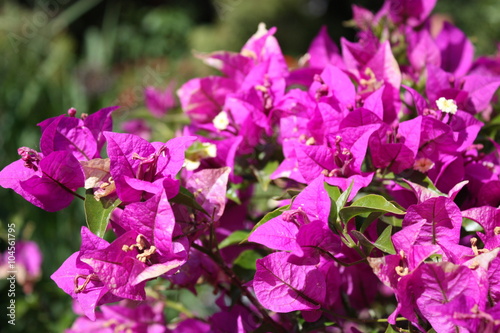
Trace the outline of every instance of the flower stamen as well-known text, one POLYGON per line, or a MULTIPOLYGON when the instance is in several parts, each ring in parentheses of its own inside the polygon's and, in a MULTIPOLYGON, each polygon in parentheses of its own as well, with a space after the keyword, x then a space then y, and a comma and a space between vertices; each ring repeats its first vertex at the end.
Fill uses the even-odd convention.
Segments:
POLYGON ((99 280, 96 274, 92 273, 93 274, 85 275, 79 274, 75 276, 74 281, 75 287, 74 291, 75 293, 79 293, 83 291, 91 280, 96 281, 98 281, 99 280), (81 278, 84 278, 85 280, 83 284, 79 286, 78 284, 78 280, 81 278))

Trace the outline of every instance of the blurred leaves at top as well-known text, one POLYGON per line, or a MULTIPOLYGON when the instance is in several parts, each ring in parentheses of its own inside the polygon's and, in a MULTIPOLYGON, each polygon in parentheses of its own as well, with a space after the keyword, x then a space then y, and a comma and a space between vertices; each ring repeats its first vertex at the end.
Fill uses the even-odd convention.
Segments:
MULTIPOLYGON (((375 11, 381 6, 383 0, 251 0, 167 0, 161 1, 47 0, 25 1, 0 0, 0 169, 18 158, 17 147, 28 146, 37 150, 40 134, 36 124, 45 119, 64 113, 72 106, 80 113, 91 113, 105 106, 118 105, 122 106, 114 117, 116 130, 126 120, 137 118, 155 119, 144 107, 143 89, 149 85, 164 89, 172 82, 178 87, 190 78, 214 73, 193 56, 193 52, 208 52, 218 50, 239 51, 244 42, 256 31, 259 21, 278 28, 277 37, 284 53, 295 59, 305 53, 310 42, 322 25, 326 25, 333 40, 338 43, 341 35, 353 41, 356 32, 342 24, 351 18, 351 5, 355 3, 375 11)), ((8 328, 15 332, 59 332, 70 326, 74 318, 70 306, 70 300, 49 278, 68 256, 79 249, 79 229, 85 223, 81 202, 76 202, 67 210, 51 214, 34 207, 11 191, 0 189, 0 251, 6 248, 6 224, 16 223, 16 239, 32 239, 38 243, 44 255, 43 278, 36 284, 34 294, 24 295, 19 287, 17 291, 17 326, 8 328)), ((472 38, 478 54, 493 54, 496 50, 496 41, 500 41, 500 7, 495 0, 439 0, 435 11, 447 15, 472 38)), ((165 141, 173 136, 176 128, 186 121, 179 110, 172 110, 160 121, 152 121, 153 140, 165 141)), ((0 282, 0 308, 5 309, 7 289, 7 280, 0 282)))

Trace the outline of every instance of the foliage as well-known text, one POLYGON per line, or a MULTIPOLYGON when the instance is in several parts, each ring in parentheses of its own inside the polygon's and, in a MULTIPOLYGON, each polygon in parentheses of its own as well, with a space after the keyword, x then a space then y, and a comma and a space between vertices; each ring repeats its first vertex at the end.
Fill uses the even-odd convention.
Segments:
MULTIPOLYGON (((21 281, 24 296, 18 298, 17 318, 29 318, 24 327, 37 323, 49 331, 63 331, 74 318, 46 273, 83 308, 72 328, 82 331, 113 320, 138 332, 149 328, 167 332, 164 311, 168 314, 168 331, 197 330, 308 331, 355 326, 360 330, 390 331, 398 327, 445 332, 461 327, 470 331, 494 329, 497 325, 498 225, 498 112, 492 105, 498 85, 498 57, 477 57, 472 44, 459 29, 430 16, 434 1, 419 1, 423 7, 399 7, 390 1, 376 14, 355 6, 353 23, 358 29, 358 42, 342 40, 340 50, 322 28, 301 60, 283 56, 278 40, 295 55, 303 50, 315 11, 302 11, 303 1, 267 1, 260 6, 263 18, 279 26, 279 32, 262 26, 238 52, 237 44, 255 23, 247 3, 214 1, 215 25, 195 27, 203 19, 192 5, 124 12, 139 19, 141 29, 117 19, 121 5, 106 4, 102 30, 94 27, 84 31, 80 56, 70 26, 101 2, 88 0, 59 7, 47 22, 35 21, 41 10, 27 11, 9 1, 4 5, 5 17, 23 16, 23 22, 3 21, 9 32, 0 42, 15 50, 7 55, 0 70, 5 76, 0 103, 3 145, 0 154, 3 161, 16 159, 3 147, 25 147, 18 151, 21 159, 0 171, 0 184, 14 190, 32 204, 48 211, 66 210, 51 216, 6 193, 0 220, 14 222, 17 239, 37 239, 45 255, 59 249, 43 265, 44 274, 34 293, 30 288, 41 275, 28 269, 32 263, 18 260, 30 279, 21 281), (196 53, 197 58, 216 69, 208 70, 185 58, 191 45, 204 52, 227 47, 234 52, 196 53), (275 17, 277 13, 303 21, 301 34, 275 17), (172 71, 182 85, 178 92, 181 109, 174 109, 172 71), (189 292, 198 293, 211 307, 195 310, 189 292), (111 112, 114 122, 133 135, 111 132, 111 112), (88 114, 77 117, 75 108, 57 117, 69 104, 88 114), (40 142, 28 125, 40 123, 40 142), (26 23, 36 28, 32 35, 26 35, 26 23), (13 202, 23 208, 13 215, 13 202), (72 201, 74 197, 86 200, 84 205, 72 201), (369 308, 371 317, 358 318, 369 308), (146 108, 140 106, 145 88, 146 108), (48 113, 33 112, 46 105, 48 113), (227 36, 214 42, 210 35, 227 36), (100 107, 121 104, 121 109, 100 107)), ((473 41, 480 48, 488 48, 492 43, 480 37, 473 41)))

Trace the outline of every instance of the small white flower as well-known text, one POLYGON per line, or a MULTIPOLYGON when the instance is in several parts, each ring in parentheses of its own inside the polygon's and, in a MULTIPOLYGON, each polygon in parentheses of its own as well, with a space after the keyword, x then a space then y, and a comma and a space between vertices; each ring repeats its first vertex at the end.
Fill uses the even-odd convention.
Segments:
POLYGON ((413 169, 419 171, 423 173, 425 173, 434 167, 434 162, 428 158, 420 158, 416 160, 413 166, 413 169))
POLYGON ((203 143, 203 147, 204 146, 206 151, 207 157, 212 157, 212 158, 217 156, 217 146, 214 144, 207 143, 203 143))
POLYGON ((213 126, 219 130, 224 130, 228 127, 229 123, 229 119, 227 114, 225 111, 221 111, 213 120, 213 126))
POLYGON ((257 31, 253 36, 253 38, 257 39, 262 37, 266 34, 268 33, 268 29, 266 28, 266 24, 262 22, 260 22, 258 26, 258 30, 257 31))
POLYGON ((452 99, 447 99, 443 97, 440 97, 436 102, 436 104, 439 110, 441 110, 443 112, 454 114, 457 112, 457 106, 456 102, 452 99))
POLYGON ((196 169, 200 166, 202 159, 208 158, 212 158, 217 156, 217 145, 210 143, 202 143, 198 148, 193 151, 186 152, 186 157, 183 165, 187 170, 192 171, 196 169))
POLYGON ((187 159, 185 159, 183 166, 185 168, 189 171, 191 171, 195 170, 200 166, 201 162, 199 161, 194 161, 187 159))

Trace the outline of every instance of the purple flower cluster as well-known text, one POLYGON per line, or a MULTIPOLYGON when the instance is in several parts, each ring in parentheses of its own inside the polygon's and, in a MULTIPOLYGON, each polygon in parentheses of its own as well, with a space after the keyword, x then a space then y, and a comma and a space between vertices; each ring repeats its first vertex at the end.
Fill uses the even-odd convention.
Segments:
MULTIPOLYGON (((74 111, 39 123, 42 133, 39 152, 25 147, 18 149, 21 159, 0 171, 0 186, 11 188, 38 207, 50 211, 64 209, 76 195, 85 200, 88 227, 81 228, 82 246, 52 276, 55 283, 78 302, 84 317, 77 320, 70 332, 94 330, 110 323, 136 332, 278 332, 306 330, 336 332, 403 328, 442 332, 498 332, 500 328, 500 145, 487 137, 484 126, 497 112, 492 105, 500 83, 499 58, 475 57, 473 45, 455 25, 437 22, 430 15, 436 0, 388 0, 377 14, 353 5, 353 22, 359 30, 357 43, 342 39, 340 50, 323 27, 295 68, 290 68, 274 35, 276 28, 267 29, 263 23, 238 53, 222 51, 198 56, 223 74, 190 80, 177 91, 182 109, 191 120, 180 136, 165 142, 150 142, 136 135, 110 132, 112 107, 78 119, 74 111), (213 285, 220 311, 205 319, 193 314, 165 325, 160 304, 152 306, 150 281, 161 279, 172 288, 185 288, 196 294, 199 283, 213 285), (277 210, 262 213, 255 206, 256 190, 265 190, 271 181, 284 192, 277 210), (110 243, 102 238, 107 229, 116 235, 110 243), (75 191, 86 188, 85 198, 75 191), (100 157, 106 143, 107 158, 100 157), (120 300, 120 305, 103 305, 120 300)), ((151 89, 148 105, 158 116, 175 102, 155 98, 151 89)))
POLYGON ((42 272, 41 268, 43 259, 42 254, 36 242, 32 241, 25 241, 21 240, 17 242, 11 239, 10 244, 16 244, 7 247, 6 251, 0 254, 0 277, 9 281, 12 281, 12 277, 15 276, 15 282, 21 285, 24 293, 29 294, 33 292, 36 281, 40 279, 42 272))

